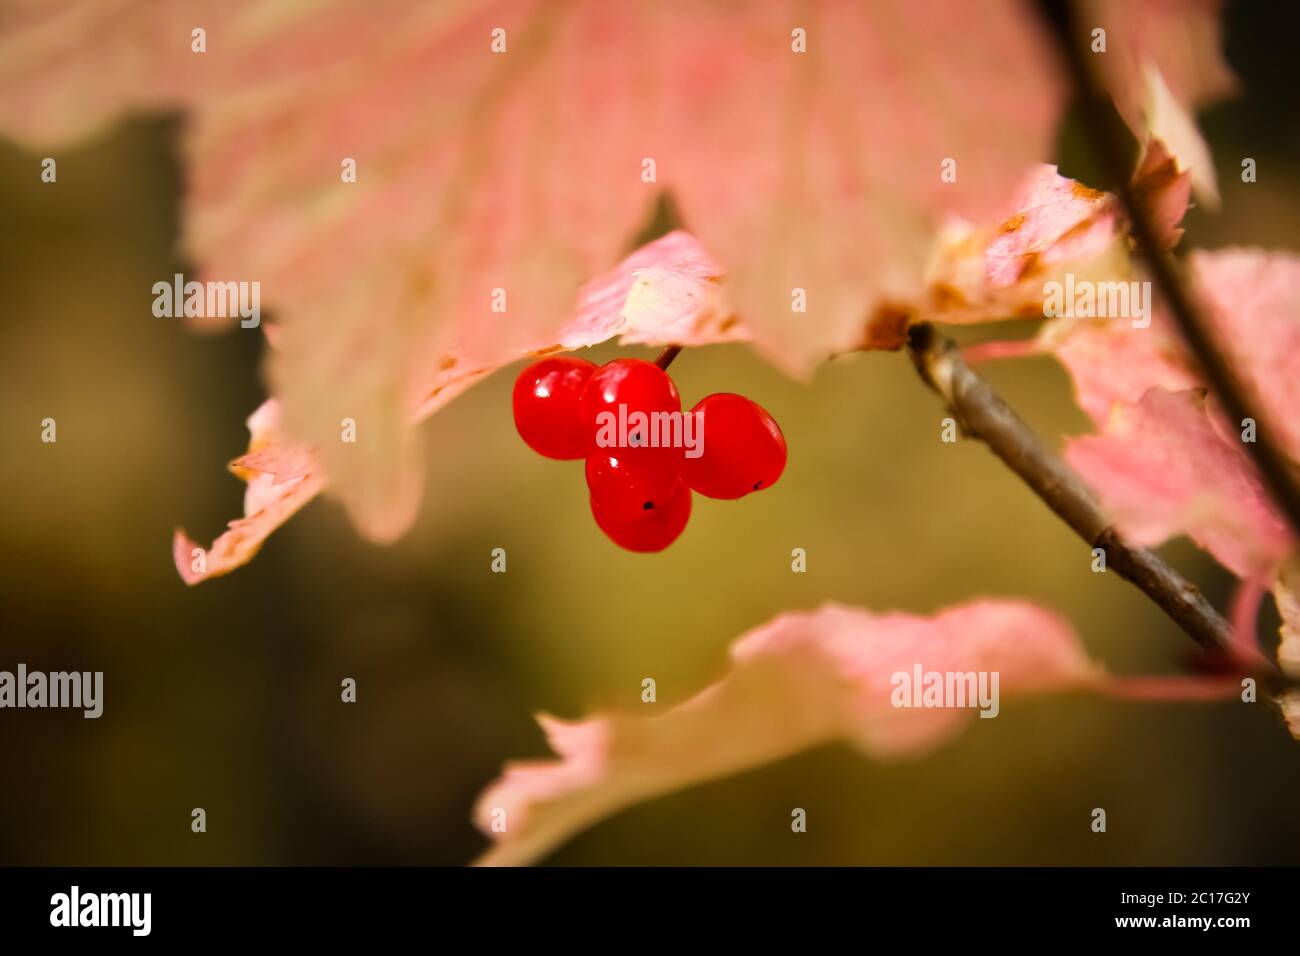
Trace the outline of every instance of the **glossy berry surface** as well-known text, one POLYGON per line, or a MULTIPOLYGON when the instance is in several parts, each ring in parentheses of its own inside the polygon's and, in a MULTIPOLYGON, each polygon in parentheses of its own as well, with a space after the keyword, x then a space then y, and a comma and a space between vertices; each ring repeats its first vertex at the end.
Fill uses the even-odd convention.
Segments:
POLYGON ((781 476, 787 460, 787 446, 778 424, 762 407, 742 396, 729 393, 716 393, 703 399, 690 411, 696 417, 695 432, 703 438, 703 454, 697 458, 684 457, 681 474, 692 489, 708 497, 720 499, 735 499, 772 486, 781 476))
POLYGON ((515 383, 512 402, 516 427, 522 439, 535 451, 548 458, 566 460, 584 458, 587 450, 587 435, 583 427, 579 409, 581 394, 596 369, 594 364, 582 359, 566 356, 556 356, 542 359, 526 367, 520 374, 515 383))
MULTIPOLYGON (((676 386, 660 365, 639 359, 617 359, 598 367, 582 359, 558 356, 539 360, 522 371, 513 390, 514 418, 522 439, 539 454, 556 459, 584 459, 591 511, 598 526, 617 546, 636 552, 661 552, 680 536, 690 518, 693 491, 718 499, 737 499, 777 483, 787 463, 787 447, 779 426, 768 412, 744 396, 728 393, 709 394, 684 416, 676 386)), ((665 366, 680 349, 670 348, 660 357, 665 366)))
POLYGON ((655 552, 663 550, 680 535, 689 520, 691 508, 691 492, 683 483, 673 495, 660 506, 643 511, 641 515, 630 520, 616 517, 593 495, 591 499, 591 507, 596 523, 615 544, 635 552, 655 552))
POLYGON ((652 509, 661 508, 684 487, 679 472, 680 455, 674 460, 657 453, 668 449, 615 449, 613 454, 598 452, 588 457, 586 463, 586 480, 593 502, 597 502, 611 517, 620 520, 634 520, 652 509))
MULTIPOLYGON (((678 391, 666 372, 653 363, 638 359, 617 359, 599 367, 588 379, 579 402, 582 423, 590 441, 589 450, 618 447, 608 440, 619 441, 620 405, 624 421, 631 412, 681 412, 681 400, 678 391), (602 417, 602 413, 610 413, 612 417, 602 417)), ((638 436, 632 433, 629 437, 634 445, 638 436)), ((649 436, 641 436, 643 443, 649 436)))

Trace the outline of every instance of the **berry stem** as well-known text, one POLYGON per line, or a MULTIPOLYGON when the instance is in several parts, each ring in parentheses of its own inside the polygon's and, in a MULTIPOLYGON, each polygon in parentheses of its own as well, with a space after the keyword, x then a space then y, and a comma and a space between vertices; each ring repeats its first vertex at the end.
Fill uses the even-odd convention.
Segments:
POLYGON ((665 348, 656 359, 654 363, 662 370, 666 370, 671 364, 682 350, 683 347, 679 345, 670 345, 665 348))

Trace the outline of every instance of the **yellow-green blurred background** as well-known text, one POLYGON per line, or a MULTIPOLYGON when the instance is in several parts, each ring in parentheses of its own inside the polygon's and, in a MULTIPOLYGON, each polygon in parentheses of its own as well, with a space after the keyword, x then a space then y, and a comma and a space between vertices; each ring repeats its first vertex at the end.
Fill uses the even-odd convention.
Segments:
MULTIPOLYGON (((684 699, 722 674, 728 642, 777 613, 830 601, 925 612, 981 595, 1025 596, 1069 615, 1091 653, 1117 672, 1175 672, 1193 645, 1137 592, 1113 575, 1092 575, 1088 550, 977 443, 940 444, 941 409, 900 354, 869 354, 831 362, 809 386, 786 380, 741 346, 686 351, 672 370, 688 404, 710 391, 744 391, 774 412, 791 443, 790 465, 778 487, 737 504, 698 499, 688 532, 665 553, 646 557, 616 550, 590 521, 580 465, 540 460, 516 437, 508 407, 514 367, 477 386, 423 426, 429 454, 424 504, 417 528, 387 550, 360 541, 334 502, 316 502, 277 533, 249 567, 189 590, 172 569, 170 538, 175 525, 208 542, 239 509, 243 487, 224 467, 247 443, 243 418, 262 401, 260 332, 198 336, 150 313, 152 283, 191 266, 176 253, 182 179, 175 117, 131 121, 60 157, 57 189, 39 182, 39 157, 0 142, 0 668, 104 670, 105 715, 95 722, 70 711, 0 711, 0 864, 465 863, 486 843, 468 821, 473 798, 507 759, 546 754, 534 711, 575 718, 597 707, 638 707, 642 677, 657 679, 660 707, 684 699), (358 679, 359 703, 340 704, 341 678, 358 679), (494 547, 508 549, 509 573, 488 572, 494 547), (791 548, 807 549, 808 573, 790 573, 791 548), (41 444, 40 421, 57 419, 58 444, 41 444), (208 833, 190 832, 191 808, 206 808, 208 833)), ((1000 720, 974 722, 957 742, 915 762, 881 766, 837 745, 633 808, 595 827, 549 858, 559 864, 1227 864, 1300 862, 1300 753, 1268 706, 1125 703, 1076 695, 1005 702, 1000 720), (1109 833, 1090 832, 1091 808, 1107 808, 1109 833), (808 833, 790 832, 790 809, 808 810, 808 833)), ((1223 212, 1190 215, 1187 244, 1300 247, 1299 69, 1277 5, 1235 3, 1228 12, 1228 52, 1245 90, 1202 117, 1220 169, 1223 212), (1240 157, 1257 158, 1259 182, 1239 182, 1240 157)), ((1051 440, 1086 429, 1064 374, 1046 358, 988 368, 993 383, 1051 440)), ((1165 552, 1223 607, 1232 582, 1207 558, 1180 542, 1165 552)), ((1061 132, 1063 170, 1089 181, 1091 171, 1071 125, 1061 132)))

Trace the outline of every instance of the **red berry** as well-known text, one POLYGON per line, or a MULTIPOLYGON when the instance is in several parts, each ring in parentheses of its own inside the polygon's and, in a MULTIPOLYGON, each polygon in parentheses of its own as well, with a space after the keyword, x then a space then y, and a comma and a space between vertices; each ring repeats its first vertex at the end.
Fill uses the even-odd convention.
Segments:
POLYGON ((784 470, 787 458, 787 447, 779 426, 763 408, 745 397, 728 393, 717 393, 704 398, 694 408, 696 435, 702 439, 703 450, 699 458, 683 457, 682 475, 692 489, 711 498, 735 499, 775 484, 784 470))
POLYGON ((642 512, 641 516, 628 520, 619 518, 612 514, 594 494, 591 498, 591 508, 597 524, 611 540, 625 549, 637 552, 656 552, 664 549, 680 535, 688 521, 691 509, 691 492, 683 483, 675 493, 661 505, 642 512))
POLYGON ((668 449, 615 449, 615 455, 600 451, 588 457, 586 463, 586 479, 592 498, 612 517, 621 520, 634 520, 654 508, 664 506, 683 486, 678 471, 679 456, 674 460, 657 453, 668 449))
POLYGON ((516 427, 521 437, 533 450, 548 458, 566 460, 583 458, 587 449, 587 439, 579 412, 579 397, 597 367, 589 361, 568 356, 554 356, 537 361, 524 369, 516 380, 513 392, 513 408, 516 427))
POLYGON ((617 359, 603 365, 590 376, 579 401, 581 419, 592 449, 628 447, 621 442, 625 436, 631 445, 652 444, 650 434, 634 427, 636 423, 628 419, 634 413, 681 412, 681 399, 670 377, 655 364, 639 359, 617 359), (623 426, 629 426, 626 436, 620 435, 623 426))

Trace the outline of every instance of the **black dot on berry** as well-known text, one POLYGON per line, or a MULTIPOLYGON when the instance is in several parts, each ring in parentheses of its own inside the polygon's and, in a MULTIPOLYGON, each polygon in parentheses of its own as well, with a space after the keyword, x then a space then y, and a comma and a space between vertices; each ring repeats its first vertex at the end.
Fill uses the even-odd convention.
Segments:
POLYGON ((643 502, 643 510, 653 510, 654 506, 653 502, 649 501, 643 502))
POLYGON ((755 491, 760 489, 762 484, 761 480, 754 483, 753 488, 755 491))

